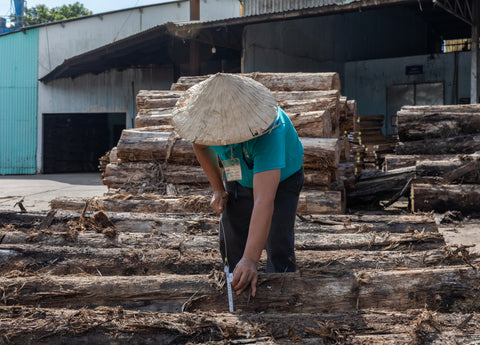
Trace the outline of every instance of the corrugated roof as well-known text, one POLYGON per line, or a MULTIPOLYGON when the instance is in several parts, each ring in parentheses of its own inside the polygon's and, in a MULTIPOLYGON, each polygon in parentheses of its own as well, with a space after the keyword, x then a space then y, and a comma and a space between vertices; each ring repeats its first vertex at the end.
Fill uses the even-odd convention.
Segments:
MULTIPOLYGON (((244 15, 248 16, 277 13, 289 11, 328 6, 342 6, 350 4, 354 2, 361 2, 364 0, 243 0, 244 11, 244 15)), ((387 3, 387 0, 383 1, 387 3)))

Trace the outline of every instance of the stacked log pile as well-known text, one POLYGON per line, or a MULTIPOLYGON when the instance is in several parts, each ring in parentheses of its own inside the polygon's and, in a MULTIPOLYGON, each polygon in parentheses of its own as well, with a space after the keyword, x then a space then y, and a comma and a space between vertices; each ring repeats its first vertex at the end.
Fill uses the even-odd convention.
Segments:
MULTIPOLYGON (((216 344, 220 343, 245 344, 332 344, 415 344, 476 343, 480 340, 479 298, 479 257, 469 253, 467 248, 446 246, 431 215, 400 216, 362 215, 306 215, 298 218, 296 229, 296 273, 260 274, 255 299, 245 293, 234 298, 235 313, 229 313, 225 283, 217 245, 218 218, 208 213, 163 214, 91 212, 85 209, 77 211, 51 211, 47 214, 0 213, 0 265, 2 293, 0 312, 2 342, 9 344, 73 344, 216 344)), ((266 259, 262 257, 259 270, 264 270, 266 259)))
POLYGON ((384 116, 382 115, 357 115, 354 119, 353 131, 346 132, 352 147, 352 152, 354 157, 356 172, 357 176, 361 174, 362 170, 380 170, 384 160, 384 155, 394 151, 395 143, 395 138, 385 136, 382 131, 384 116))
POLYGON ((467 213, 474 213, 479 211, 478 204, 480 197, 480 167, 479 154, 474 153, 480 150, 480 105, 450 105, 448 106, 403 106, 397 115, 397 125, 400 142, 396 145, 396 152, 400 157, 387 157, 386 167, 400 166, 397 161, 416 166, 416 177, 411 186, 410 191, 411 207, 412 211, 432 211, 445 212, 451 210, 457 210, 467 213))
MULTIPOLYGON (((305 150, 304 162, 306 187, 304 199, 329 202, 324 205, 310 205, 316 209, 324 208, 327 213, 343 213, 345 209, 345 186, 352 188, 355 180, 353 163, 348 162, 350 155, 349 143, 340 134, 341 123, 345 124, 347 118, 354 119, 356 115, 356 103, 340 95, 340 81, 337 73, 252 73, 243 75, 253 78, 263 84, 271 90, 279 105, 287 113, 300 136, 305 150)), ((141 91, 137 97, 137 107, 136 128, 124 130, 116 148, 110 156, 110 163, 106 166, 103 181, 112 192, 133 194, 152 193, 164 195, 190 196, 208 192, 208 182, 197 162, 190 144, 174 134, 171 124, 172 109, 183 92, 196 83, 205 80, 208 76, 200 77, 181 77, 169 91, 141 91)))

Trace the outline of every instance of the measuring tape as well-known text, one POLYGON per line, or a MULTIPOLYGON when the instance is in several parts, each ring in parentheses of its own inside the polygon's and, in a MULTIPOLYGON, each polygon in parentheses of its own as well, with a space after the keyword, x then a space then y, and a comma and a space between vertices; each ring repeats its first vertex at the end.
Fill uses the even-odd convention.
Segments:
POLYGON ((230 273, 229 271, 229 267, 225 265, 224 270, 226 275, 227 289, 228 293, 229 311, 232 312, 234 311, 233 304, 233 297, 231 283, 233 279, 233 273, 230 273))

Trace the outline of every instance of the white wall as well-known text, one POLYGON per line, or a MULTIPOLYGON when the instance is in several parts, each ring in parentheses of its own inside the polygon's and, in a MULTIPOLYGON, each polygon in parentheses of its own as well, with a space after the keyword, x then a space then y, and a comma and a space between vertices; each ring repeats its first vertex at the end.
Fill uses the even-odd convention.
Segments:
MULTIPOLYGON (((167 66, 147 68, 119 71, 113 70, 97 75, 87 74, 74 79, 64 78, 45 84, 38 82, 38 100, 37 129, 38 133, 37 148, 37 171, 41 173, 43 157, 43 113, 71 113, 126 112, 126 128, 133 127, 136 114, 135 97, 140 89, 169 89, 173 81, 173 69, 167 66)), ((90 16, 85 18, 39 27, 39 58, 38 75, 40 79, 68 59, 168 22, 184 22, 189 20, 190 16, 189 0, 184 0, 122 11, 90 16)), ((239 16, 239 0, 200 0, 200 19, 209 21, 239 16)))

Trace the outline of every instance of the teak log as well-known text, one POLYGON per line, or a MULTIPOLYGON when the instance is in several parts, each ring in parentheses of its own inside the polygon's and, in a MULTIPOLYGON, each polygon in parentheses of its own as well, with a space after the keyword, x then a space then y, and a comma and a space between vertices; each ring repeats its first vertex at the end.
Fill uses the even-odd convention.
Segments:
POLYGON ((468 135, 460 136, 444 138, 427 139, 423 140, 400 142, 396 144, 395 150, 396 154, 403 155, 408 155, 425 154, 429 155, 448 154, 470 154, 480 150, 480 136, 468 135))
POLYGON ((379 198, 397 192, 403 188, 408 182, 411 179, 415 176, 415 167, 407 167, 384 172, 380 171, 374 171, 369 174, 363 171, 359 178, 355 183, 355 190, 348 193, 349 197, 357 197, 374 196, 379 198))
MULTIPOLYGON (((256 73, 238 74, 239 75, 249 77, 259 82, 272 91, 300 91, 323 90, 335 90, 340 91, 341 87, 338 73, 270 73, 266 73, 254 72, 256 73)), ((173 84, 171 89, 177 91, 186 90, 195 84, 205 80, 212 75, 207 75, 205 76, 181 77, 173 84)))
MULTIPOLYGON (((353 214, 345 215, 325 215, 311 214, 313 215, 298 216, 296 221, 295 228, 296 233, 306 232, 325 233, 354 233, 377 232, 404 233, 439 232, 434 219, 431 215, 396 215, 392 217, 388 215, 353 214)), ((193 214, 185 213, 155 214, 104 212, 108 218, 118 232, 161 233, 212 234, 218 234, 219 216, 211 214, 193 214)), ((50 216, 43 214, 31 213, 0 213, 0 228, 7 228, 30 233, 42 230, 40 226, 50 216)), ((71 222, 81 222, 82 211, 52 210, 55 215, 52 222, 46 229, 51 232, 66 232, 71 226, 71 222)), ((98 214, 87 210, 82 218, 88 223, 98 214)))
POLYGON ((416 165, 416 172, 418 177, 438 177, 440 182, 445 184, 449 184, 452 182, 457 181, 468 184, 480 184, 480 161, 476 160, 462 160, 457 157, 452 159, 438 160, 433 161, 429 160, 418 161, 416 165))
MULTIPOLYGON (((327 108, 326 110, 309 111, 293 113, 287 113, 299 136, 310 137, 314 137, 327 138, 332 137, 332 121, 330 112, 327 108)), ((152 127, 161 128, 158 126, 163 126, 170 132, 174 131, 171 125, 172 113, 158 115, 156 114, 151 114, 137 115, 136 120, 136 127, 152 127)))
POLYGON ((114 188, 118 188, 124 185, 139 185, 144 183, 151 187, 155 187, 162 183, 183 184, 208 184, 208 179, 200 166, 189 166, 173 164, 168 164, 164 165, 160 163, 148 162, 125 162, 127 163, 109 164, 107 166, 102 180, 105 185, 114 188))
POLYGON ((413 183, 411 187, 411 205, 412 211, 428 211, 445 212, 453 210, 457 210, 466 213, 479 212, 480 198, 480 185, 469 184, 457 185, 444 185, 422 184, 413 183))
MULTIPOLYGON (((155 128, 132 129, 124 130, 120 139, 117 145, 117 154, 118 158, 125 162, 147 161, 148 162, 154 161, 162 163, 166 160, 170 163, 185 165, 198 165, 191 143, 167 132, 155 132, 155 128)), ((338 139, 316 138, 301 137, 300 139, 304 147, 304 166, 307 168, 317 169, 334 168, 338 167, 340 156, 340 145, 338 139)))
POLYGON ((430 138, 444 138, 469 134, 475 134, 480 133, 480 107, 477 105, 456 105, 452 106, 404 106, 397 114, 397 128, 400 140, 403 141, 420 140, 430 138))
MULTIPOLYGON (((109 197, 95 197, 89 201, 88 210, 92 211, 129 212, 160 213, 210 213, 214 211, 209 207, 211 195, 175 196, 137 195, 123 195, 120 194, 109 197)), ((323 214, 334 214, 343 213, 342 198, 341 192, 335 191, 306 190, 301 193, 297 211, 298 213, 323 214)), ((75 199, 63 197, 52 199, 50 203, 51 209, 78 210, 82 210, 85 205, 85 201, 80 199, 75 199)))
MULTIPOLYGON (((40 232, 31 234, 15 231, 0 232, 3 239, 2 244, 20 244, 35 243, 42 246, 80 246, 100 248, 126 248, 130 247, 177 249, 187 254, 191 251, 196 251, 205 249, 209 250, 217 248, 217 236, 211 235, 163 233, 155 234, 147 234, 134 232, 122 233, 99 233, 92 231, 78 231, 74 229, 63 233, 59 232, 52 233, 40 232)), ((412 245, 417 247, 431 249, 432 245, 438 246, 444 244, 443 237, 437 233, 379 233, 375 232, 355 233, 296 233, 295 238, 295 247, 300 250, 366 249, 371 250, 377 248, 395 248, 403 244, 412 245)))
POLYGON ((416 166, 417 161, 432 160, 430 161, 449 159, 454 159, 458 156, 454 155, 423 155, 419 154, 413 155, 405 154, 407 155, 400 155, 388 154, 384 156, 384 170, 387 171, 402 168, 416 166))
MULTIPOLYGON (((3 244, 0 248, 0 273, 4 275, 12 271, 20 271, 26 274, 44 274, 57 275, 80 274, 84 273, 89 274, 106 276, 115 275, 152 275, 168 273, 173 274, 207 274, 213 269, 221 270, 223 266, 219 251, 211 248, 186 250, 180 246, 172 249, 162 248, 155 249, 147 248, 103 248, 68 246, 41 246, 29 244, 3 244)), ((345 275, 361 269, 387 270, 411 268, 422 268, 443 265, 463 264, 465 259, 455 248, 449 248, 435 249, 424 251, 399 250, 399 245, 395 250, 383 251, 367 251, 355 249, 329 251, 325 250, 296 250, 296 264, 299 270, 303 271, 308 270, 320 273, 335 273, 339 275, 345 275)), ((259 264, 259 272, 265 271, 266 258, 262 257, 259 264)), ((470 257, 471 262, 478 263, 478 257, 470 257)))
MULTIPOLYGON (((361 309, 375 308, 402 311, 410 309, 428 309, 443 312, 453 312, 457 311, 470 312, 476 311, 480 306, 478 287, 480 279, 480 272, 469 267, 456 266, 443 268, 382 271, 362 271, 354 275, 335 276, 324 274, 319 280, 319 275, 306 273, 260 274, 255 298, 248 298, 247 293, 234 297, 234 309, 246 312, 302 312, 307 313, 330 312, 346 312, 361 309)), ((39 275, 27 277, 0 277, 0 284, 3 288, 2 304, 11 305, 37 306, 53 308, 69 306, 75 308, 87 305, 91 308, 98 306, 121 306, 126 309, 145 309, 157 311, 209 311, 220 312, 228 310, 226 291, 222 278, 223 273, 207 275, 165 275, 122 277, 124 276, 55 276, 39 275)))
POLYGON ((177 100, 183 95, 184 91, 158 90, 140 90, 136 98, 137 110, 140 111, 141 109, 164 108, 169 108, 174 107, 177 100))
POLYGON ((420 340, 433 344, 447 344, 451 343, 472 344, 477 343, 480 339, 478 319, 471 314, 461 313, 444 313, 416 310, 403 313, 388 311, 358 311, 351 313, 310 314, 300 313, 216 313, 162 313, 147 311, 131 311, 120 308, 76 309, 56 309, 13 306, 15 307, 0 307, 0 322, 4 325, 3 336, 11 343, 34 344, 41 340, 53 345, 66 344, 77 345, 89 343, 141 344, 147 342, 158 344, 205 344, 220 343, 269 345, 291 343, 292 339, 303 344, 328 344, 334 342, 341 342, 353 344, 412 344, 420 340))

